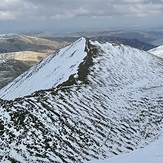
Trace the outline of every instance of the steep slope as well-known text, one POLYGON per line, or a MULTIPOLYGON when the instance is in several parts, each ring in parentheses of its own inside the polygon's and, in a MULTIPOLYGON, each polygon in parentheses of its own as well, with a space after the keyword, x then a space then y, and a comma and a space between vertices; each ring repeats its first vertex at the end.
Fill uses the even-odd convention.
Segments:
POLYGON ((56 55, 51 55, 45 59, 41 61, 42 62, 33 67, 27 72, 26 72, 19 77, 14 81, 0 91, 0 97, 4 99, 13 99, 18 97, 22 97, 26 95, 29 95, 34 92, 43 89, 47 89, 55 87, 68 79, 70 75, 72 75, 77 72, 78 67, 82 60, 86 56, 86 52, 84 52, 85 46, 85 41, 84 37, 73 44, 64 48, 59 51, 58 51, 56 55))
POLYGON ((44 90, 40 90, 25 97, 14 99, 18 93, 15 87, 15 95, 11 91, 16 85, 15 81, 0 92, 1 96, 5 99, 11 99, 11 94, 14 96, 12 101, 0 100, 0 132, 1 135, 0 140, 0 158, 2 161, 19 162, 83 162, 87 160, 98 159, 113 156, 124 152, 128 152, 144 146, 157 139, 162 132, 163 122, 162 124, 163 106, 163 60, 148 53, 122 45, 107 44, 101 44, 95 41, 86 40, 83 38, 69 46, 59 51, 58 55, 48 57, 21 77, 17 79, 18 85, 18 91, 21 84, 28 80, 24 88, 30 87, 35 91, 35 88, 39 89, 46 84, 49 85, 44 90), (50 70, 51 72, 48 77, 49 80, 38 80, 45 79, 38 75, 41 70, 45 76, 50 70), (56 69, 55 58, 64 62, 60 62, 58 69, 56 69), (37 81, 37 85, 44 84, 39 87, 32 87, 30 86, 37 81), (64 75, 66 70, 66 78, 61 78, 57 73, 64 75), (48 64, 50 68, 47 70, 48 64), (34 78, 35 74, 37 78, 34 78))
POLYGON ((147 52, 149 52, 161 58, 163 58, 163 45, 152 49, 147 52))

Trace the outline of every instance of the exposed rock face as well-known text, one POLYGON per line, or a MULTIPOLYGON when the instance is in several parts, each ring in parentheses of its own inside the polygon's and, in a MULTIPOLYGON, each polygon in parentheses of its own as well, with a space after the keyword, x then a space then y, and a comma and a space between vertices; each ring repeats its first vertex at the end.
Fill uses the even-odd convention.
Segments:
POLYGON ((96 158, 103 158, 116 155, 124 152, 128 152, 136 148, 142 147, 154 140, 158 137, 162 131, 163 105, 163 60, 142 51, 121 45, 114 45, 109 43, 101 44, 95 41, 88 40, 82 38, 71 45, 61 50, 55 55, 47 58, 34 67, 0 91, 1 100, 0 101, 0 135, 1 133, 0 142, 0 157, 2 161, 19 162, 82 162, 85 160, 90 160, 96 158), (43 71, 50 63, 51 73, 45 73, 39 78, 39 71, 43 71), (39 84, 39 81, 44 82, 40 87, 31 87, 31 83, 25 81, 33 81, 39 84), (30 88, 33 90, 27 94, 19 91, 24 85, 24 90, 30 88), (60 65, 52 64, 56 56, 60 65), (66 70, 68 79, 62 75, 66 70), (45 80, 39 80, 45 78, 45 80))

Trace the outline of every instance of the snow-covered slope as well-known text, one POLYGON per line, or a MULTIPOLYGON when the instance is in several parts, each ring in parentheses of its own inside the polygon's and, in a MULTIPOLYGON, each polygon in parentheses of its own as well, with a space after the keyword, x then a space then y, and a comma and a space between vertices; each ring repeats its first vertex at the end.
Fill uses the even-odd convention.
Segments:
POLYGON ((7 100, 14 99, 18 97, 22 97, 26 95, 29 95, 34 92, 40 90, 45 89, 49 89, 53 87, 55 87, 60 84, 67 80, 70 76, 76 73, 79 65, 82 61, 86 55, 86 52, 84 52, 85 46, 85 40, 86 39, 82 38, 81 39, 69 46, 62 49, 57 53, 48 57, 40 62, 40 63, 33 67, 28 71, 23 74, 14 81, 0 91, 0 98, 7 99, 7 100))
POLYGON ((146 148, 137 149, 134 151, 127 154, 120 155, 118 156, 103 160, 93 160, 86 163, 163 163, 163 137, 162 137, 158 140, 156 141, 151 143, 151 144, 145 147, 146 148))
MULTIPOLYGON (((7 161, 14 162, 80 162, 97 159, 102 159, 124 153, 130 152, 137 148, 144 147, 151 142, 156 140, 162 133, 163 121, 163 79, 163 60, 146 52, 122 45, 117 45, 108 43, 102 44, 82 38, 67 48, 60 50, 57 55, 53 55, 39 63, 35 68, 35 72, 33 68, 27 73, 32 72, 31 77, 28 78, 25 73, 18 81, 18 90, 21 83, 28 81, 24 86, 24 90, 31 86, 33 90, 38 87, 32 86, 37 80, 39 85, 47 83, 48 87, 43 88, 40 86, 38 91, 24 97, 9 101, 0 99, 0 145, 0 158, 3 162, 7 161), (46 80, 41 81, 42 76, 38 74, 40 70, 45 74, 50 73, 46 80), (51 70, 58 63, 60 63, 53 74, 51 70), (65 74, 66 78, 59 78, 65 74), (49 67, 48 72, 46 67, 49 67), (57 63, 55 62, 57 57, 57 63)), ((14 83, 6 87, 7 95, 2 89, 4 99, 13 96, 17 91, 14 83), (9 91, 14 88, 15 92, 9 91)))
POLYGON ((160 46, 156 48, 152 49, 147 52, 149 52, 161 58, 163 58, 163 45, 161 46, 160 46))

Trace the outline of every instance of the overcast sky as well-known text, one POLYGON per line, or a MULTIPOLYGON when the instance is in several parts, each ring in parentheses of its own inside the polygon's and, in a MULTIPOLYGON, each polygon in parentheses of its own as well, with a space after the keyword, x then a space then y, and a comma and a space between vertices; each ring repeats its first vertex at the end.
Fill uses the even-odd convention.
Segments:
POLYGON ((133 29, 142 28, 146 29, 153 28, 159 28, 163 27, 163 0, 0 0, 0 33, 7 32, 21 31, 34 30, 63 30, 67 31, 94 30, 106 30, 118 28, 135 28, 133 29))

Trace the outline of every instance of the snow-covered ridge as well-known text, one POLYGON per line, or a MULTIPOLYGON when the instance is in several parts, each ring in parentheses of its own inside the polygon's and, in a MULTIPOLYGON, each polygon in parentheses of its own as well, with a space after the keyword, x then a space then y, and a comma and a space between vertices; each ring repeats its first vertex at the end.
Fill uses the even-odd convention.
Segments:
POLYGON ((7 86, 0 90, 0 98, 6 99, 9 100, 13 99, 27 95, 29 95, 34 92, 39 90, 48 89, 55 87, 65 81, 72 75, 76 73, 79 65, 82 61, 86 55, 86 52, 84 52, 85 48, 85 38, 81 38, 71 45, 66 47, 62 49, 58 52, 49 56, 33 67, 28 71, 23 74, 17 78, 7 86))
POLYGON ((149 52, 161 58, 163 58, 163 45, 158 47, 157 47, 148 51, 149 52))
MULTIPOLYGON (((144 147, 148 144, 157 139, 162 134, 163 128, 163 95, 163 60, 146 52, 122 45, 108 44, 110 43, 100 44, 97 41, 84 40, 81 46, 86 48, 80 51, 79 55, 87 53, 77 68, 75 73, 71 73, 69 78, 53 88, 46 90, 42 90, 35 92, 29 96, 16 99, 12 101, 0 100, 0 135, 0 157, 3 162, 7 161, 24 162, 60 162, 82 162, 97 159, 101 159, 129 152, 138 148, 144 147)), ((74 46, 78 46, 83 39, 70 46, 67 51, 72 52, 71 48, 77 50, 74 46)), ((46 62, 42 62, 49 64, 53 57, 46 62)), ((66 55, 71 56, 65 53, 59 57, 61 58, 66 55)), ((66 71, 70 72, 71 67, 66 71)), ((44 67, 40 65, 38 69, 44 67)))

